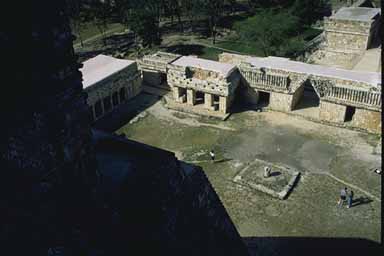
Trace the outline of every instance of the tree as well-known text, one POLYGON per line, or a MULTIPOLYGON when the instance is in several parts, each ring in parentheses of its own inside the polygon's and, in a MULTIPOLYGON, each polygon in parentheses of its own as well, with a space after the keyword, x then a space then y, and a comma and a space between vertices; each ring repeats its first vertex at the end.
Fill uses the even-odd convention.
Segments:
POLYGON ((302 25, 310 25, 317 21, 318 20, 323 18, 329 11, 331 7, 330 6, 330 1, 328 0, 295 0, 291 8, 291 13, 299 18, 302 25))
POLYGON ((106 43, 105 33, 108 28, 108 21, 111 15, 111 8, 110 1, 106 1, 102 2, 100 1, 96 1, 98 2, 93 3, 91 7, 90 11, 93 16, 93 22, 102 35, 104 46, 106 43))
POLYGON ((81 33, 81 29, 83 25, 83 19, 82 14, 83 8, 81 1, 73 0, 66 0, 67 2, 66 6, 72 29, 76 34, 80 41, 81 47, 83 47, 83 41, 81 33))
POLYGON ((141 38, 144 46, 151 46, 154 44, 161 44, 160 21, 162 12, 164 5, 164 1, 154 0, 132 0, 131 4, 132 8, 128 21, 133 32, 141 38))
POLYGON ((290 43, 287 39, 296 33, 299 25, 297 17, 285 12, 275 12, 272 10, 264 10, 258 14, 247 19, 246 20, 235 23, 235 29, 243 41, 248 42, 256 42, 262 49, 265 56, 274 55, 283 55, 283 44, 290 43))
POLYGON ((212 39, 213 44, 215 44, 216 43, 217 25, 219 19, 223 12, 224 0, 206 0, 204 5, 206 13, 205 13, 208 17, 208 23, 209 29, 212 39))

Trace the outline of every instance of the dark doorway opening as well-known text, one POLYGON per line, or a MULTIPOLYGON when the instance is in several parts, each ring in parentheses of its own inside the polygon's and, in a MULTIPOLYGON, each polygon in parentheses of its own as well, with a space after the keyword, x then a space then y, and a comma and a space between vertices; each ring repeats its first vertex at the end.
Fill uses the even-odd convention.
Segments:
POLYGON ((219 108, 219 96, 218 95, 214 95, 213 98, 213 105, 215 110, 218 110, 219 108))
POLYGON ((119 92, 114 92, 112 96, 113 107, 115 107, 119 104, 118 93, 119 92))
POLYGON ((112 107, 111 104, 111 98, 112 97, 108 96, 103 99, 104 107, 104 111, 106 112, 110 111, 112 107))
POLYGON ((204 93, 199 91, 197 91, 196 94, 196 105, 200 104, 204 104, 204 93))
POLYGON ((167 86, 167 75, 164 73, 160 73, 160 86, 167 86))
POLYGON ((303 92, 302 95, 299 100, 296 107, 295 108, 296 110, 310 108, 319 107, 320 103, 320 99, 310 82, 305 82, 303 89, 302 87, 303 92))
POLYGON ((95 105, 95 114, 96 118, 99 118, 103 113, 102 109, 102 105, 101 100, 100 100, 96 102, 95 105))
POLYGON ((122 88, 121 88, 119 93, 120 95, 120 100, 121 102, 125 101, 126 97, 126 88, 124 87, 122 88))
POLYGON ((261 91, 259 91, 259 96, 258 105, 262 107, 267 107, 269 105, 270 99, 270 93, 265 92, 261 91))
POLYGON ((349 122, 353 120, 353 117, 355 113, 356 109, 356 108, 351 106, 347 106, 346 111, 345 118, 345 122, 349 122))

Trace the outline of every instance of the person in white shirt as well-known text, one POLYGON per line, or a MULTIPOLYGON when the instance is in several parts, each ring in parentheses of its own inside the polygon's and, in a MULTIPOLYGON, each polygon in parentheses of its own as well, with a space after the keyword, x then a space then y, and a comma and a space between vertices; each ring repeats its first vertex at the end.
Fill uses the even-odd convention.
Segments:
POLYGON ((213 150, 212 149, 209 153, 211 158, 212 163, 215 159, 215 154, 213 150))

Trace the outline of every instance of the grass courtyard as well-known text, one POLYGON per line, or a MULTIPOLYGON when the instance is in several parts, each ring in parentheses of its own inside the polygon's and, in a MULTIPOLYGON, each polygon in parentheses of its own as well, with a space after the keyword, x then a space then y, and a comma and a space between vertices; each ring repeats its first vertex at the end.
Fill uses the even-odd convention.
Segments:
POLYGON ((245 110, 237 111, 226 122, 181 113, 165 109, 162 102, 154 100, 155 96, 142 94, 129 103, 132 111, 141 106, 140 113, 147 113, 135 123, 127 124, 116 130, 117 135, 123 133, 128 138, 174 152, 179 159, 202 167, 227 210, 242 237, 309 237, 332 238, 361 238, 380 242, 381 212, 381 177, 369 169, 381 166, 381 156, 373 153, 378 137, 358 132, 311 122, 304 119, 277 112, 264 112, 260 113, 245 110), (233 177, 256 159, 290 166, 302 172, 300 179, 286 200, 281 200, 233 182, 233 177), (355 191, 355 205, 351 208, 337 208, 336 204, 340 189, 345 186, 355 191), (216 162, 210 162, 208 151, 214 149, 217 156, 216 162))

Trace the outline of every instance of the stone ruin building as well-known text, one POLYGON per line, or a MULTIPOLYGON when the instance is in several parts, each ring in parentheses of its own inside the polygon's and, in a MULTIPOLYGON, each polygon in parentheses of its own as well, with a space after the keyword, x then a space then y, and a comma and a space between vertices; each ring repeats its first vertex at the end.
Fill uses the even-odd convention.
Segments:
POLYGON ((0 48, 4 60, 9 64, 4 69, 3 81, 18 89, 9 92, 0 110, 7 121, 1 126, 0 160, 2 173, 0 181, 0 214, 2 222, 0 232, 0 255, 48 255, 83 256, 136 255, 231 255, 242 256, 248 255, 247 249, 225 209, 201 168, 178 161, 173 153, 92 129, 88 116, 87 95, 83 88, 81 74, 73 48, 74 37, 71 33, 65 9, 65 1, 39 0, 32 5, 32 60, 27 72, 13 64, 21 57, 21 40, 12 28, 0 32, 0 48), (32 82, 26 79, 32 66, 32 82))
POLYGON ((339 67, 352 68, 359 60, 366 50, 377 47, 380 43, 381 12, 380 8, 356 7, 343 7, 330 17, 324 17, 324 41, 320 49, 314 52, 310 59, 316 63, 328 65, 332 64, 339 67))
POLYGON ((183 56, 168 65, 167 80, 171 88, 173 95, 167 103, 170 108, 189 112, 189 111, 209 116, 216 116, 225 119, 235 96, 235 92, 240 82, 240 75, 235 65, 208 60, 187 56, 183 56))
MULTIPOLYGON (((219 62, 207 60, 189 56, 177 56, 176 60, 163 62, 163 67, 157 72, 166 72, 167 82, 171 91, 171 96, 167 97, 167 107, 186 112, 190 112, 225 119, 231 111, 231 104, 236 96, 241 102, 283 112, 303 114, 311 119, 341 126, 354 127, 374 133, 381 133, 381 73, 355 71, 305 63, 277 57, 270 57, 262 58, 224 53, 219 56, 219 62), (297 109, 311 107, 310 111, 296 111, 297 109)), ((165 53, 152 55, 158 58, 165 53)), ((149 61, 150 55, 144 58, 149 61)), ((152 71, 157 68, 153 64, 152 71)), ((156 80, 152 79, 152 83, 156 84, 156 80)), ((144 82, 146 73, 143 72, 144 82)), ((149 69, 148 65, 145 69, 149 69)))
POLYGON ((260 58, 223 53, 220 57, 220 61, 233 63, 237 63, 242 77, 244 92, 244 101, 249 101, 256 104, 261 101, 271 109, 286 112, 290 112, 296 109, 300 102, 308 98, 316 103, 312 106, 319 110, 310 115, 313 119, 341 125, 349 121, 351 126, 377 133, 381 133, 381 74, 372 72, 360 72, 304 63, 290 60, 285 58, 273 57, 260 58))
POLYGON ((169 86, 167 82, 167 65, 181 57, 181 55, 163 52, 160 51, 154 54, 145 56, 138 60, 139 67, 142 73, 143 80, 143 84, 146 85, 158 87, 164 87, 169 90, 169 86))
POLYGON ((88 94, 87 103, 90 109, 89 112, 92 120, 95 121, 99 119, 120 105, 139 94, 141 91, 141 74, 137 67, 136 62, 122 59, 117 59, 109 56, 99 55, 82 63, 83 67, 79 70, 83 73, 83 89, 88 94))

